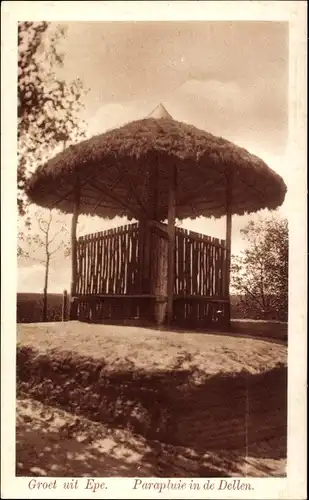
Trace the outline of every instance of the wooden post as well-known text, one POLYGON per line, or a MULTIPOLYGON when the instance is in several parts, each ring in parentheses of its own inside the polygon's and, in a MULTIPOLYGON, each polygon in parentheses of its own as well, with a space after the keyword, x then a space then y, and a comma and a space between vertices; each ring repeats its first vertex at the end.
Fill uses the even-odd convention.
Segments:
POLYGON ((175 165, 172 165, 171 172, 169 189, 168 210, 168 272, 167 281, 168 279, 167 288, 167 325, 171 326, 173 319, 173 309, 174 293, 175 271, 175 229, 176 207, 176 184, 177 180, 176 177, 177 173, 175 165))
MULTIPOLYGON (((153 220, 157 220, 158 204, 158 167, 156 158, 150 158, 149 173, 147 189, 148 189, 147 198, 147 203, 148 213, 140 222, 140 227, 143 227, 143 254, 142 252, 143 260, 142 264, 143 266, 143 294, 154 294, 155 285, 154 281, 156 278, 153 271, 154 262, 157 257, 157 250, 152 240, 151 229, 149 221, 153 220)), ((150 305, 146 307, 145 312, 146 310, 147 321, 156 321, 156 305, 154 301, 151 301, 150 305)))
POLYGON ((157 220, 158 216, 158 184, 159 174, 158 169, 157 158, 150 168, 149 177, 148 207, 150 218, 150 220, 157 220))
POLYGON ((77 307, 75 295, 76 295, 77 271, 77 236, 76 238, 77 230, 77 226, 79 213, 80 203, 80 188, 78 178, 75 185, 74 202, 74 206, 71 227, 71 280, 70 315, 70 320, 77 319, 77 307))
POLYGON ((65 290, 63 291, 62 304, 62 321, 66 321, 67 319, 67 290, 65 290))
POLYGON ((230 306, 230 280, 231 258, 231 244, 232 222, 232 183, 233 181, 231 173, 226 176, 226 251, 225 274, 225 289, 224 291, 225 295, 229 300, 228 304, 227 317, 227 327, 230 328, 230 319, 231 315, 230 306))

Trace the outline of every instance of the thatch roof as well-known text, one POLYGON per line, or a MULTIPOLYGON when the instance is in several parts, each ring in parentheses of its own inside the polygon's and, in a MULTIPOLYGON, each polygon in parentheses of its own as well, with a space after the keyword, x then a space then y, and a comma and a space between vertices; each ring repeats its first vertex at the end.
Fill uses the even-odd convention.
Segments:
POLYGON ((168 194, 168 185, 171 165, 176 165, 178 180, 176 199, 177 204, 176 217, 180 219, 199 216, 208 216, 220 217, 226 213, 226 182, 232 182, 232 210, 234 214, 251 213, 263 208, 275 209, 283 203, 286 191, 285 183, 280 176, 273 171, 260 159, 247 151, 224 139, 186 124, 173 120, 162 105, 159 113, 156 109, 154 115, 166 112, 168 116, 157 118, 153 116, 139 120, 71 146, 37 169, 30 179, 27 188, 27 193, 31 201, 44 207, 51 208, 56 207, 66 213, 72 213, 74 184, 78 177, 81 187, 80 213, 112 218, 117 215, 138 218, 147 213, 154 198, 149 198, 149 186, 153 181, 156 172, 158 183, 157 196, 158 204, 157 217, 163 221, 167 216, 168 194))

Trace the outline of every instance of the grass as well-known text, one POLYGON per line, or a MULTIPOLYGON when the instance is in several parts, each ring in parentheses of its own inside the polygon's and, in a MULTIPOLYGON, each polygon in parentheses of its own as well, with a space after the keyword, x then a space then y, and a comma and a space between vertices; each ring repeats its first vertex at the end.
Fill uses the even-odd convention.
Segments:
POLYGON ((271 344, 261 340, 246 338, 239 338, 226 335, 162 332, 145 328, 85 324, 76 321, 63 323, 45 323, 30 325, 18 325, 17 332, 18 342, 23 346, 33 347, 40 353, 56 351, 73 355, 104 361, 104 370, 109 371, 118 371, 129 370, 150 372, 156 372, 170 370, 198 370, 203 377, 220 374, 234 374, 244 371, 255 374, 267 371, 279 365, 286 365, 287 349, 284 345, 271 344))

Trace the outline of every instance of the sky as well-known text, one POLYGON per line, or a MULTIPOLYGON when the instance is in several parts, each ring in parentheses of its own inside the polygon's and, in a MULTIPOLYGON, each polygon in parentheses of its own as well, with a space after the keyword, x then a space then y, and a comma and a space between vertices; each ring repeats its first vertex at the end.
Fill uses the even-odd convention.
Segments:
MULTIPOLYGON (((288 136, 288 28, 286 23, 272 22, 82 22, 66 23, 67 31, 61 47, 65 55, 64 66, 58 75, 69 81, 79 77, 89 91, 85 101, 84 117, 88 124, 88 136, 98 134, 133 120, 147 116, 159 103, 163 103, 170 114, 177 120, 185 122, 230 140, 259 156, 273 169, 279 173, 289 186, 287 152, 288 136)), ((24 259, 19 262, 18 279, 18 292, 40 292, 43 286, 44 268, 40 263, 24 259)), ((49 292, 60 292, 70 287, 70 262, 60 257, 51 267, 49 292)), ((183 220, 183 227, 221 238, 225 236, 225 221, 200 218, 193 221, 183 220)), ((123 221, 116 219, 112 221, 81 216, 79 226, 79 235, 121 225, 123 221)), ((239 230, 248 223, 248 217, 233 217, 232 252, 237 254, 244 246, 239 230)), ((288 198, 279 211, 284 215, 288 214, 288 198)), ((71 218, 63 215, 62 222, 69 227, 71 218)))

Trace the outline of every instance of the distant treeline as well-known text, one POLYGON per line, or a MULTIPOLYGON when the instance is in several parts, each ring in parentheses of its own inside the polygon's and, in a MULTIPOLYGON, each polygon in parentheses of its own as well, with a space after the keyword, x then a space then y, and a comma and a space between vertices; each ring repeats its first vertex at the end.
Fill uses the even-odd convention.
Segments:
MULTIPOLYGON (((43 299, 43 294, 37 293, 17 293, 17 323, 25 323, 40 322, 42 321, 43 299)), ((55 321, 61 321, 62 317, 62 294, 48 294, 48 321, 54 322, 55 321)), ((231 297, 231 314, 233 319, 263 319, 256 317, 255 312, 249 313, 244 311, 241 304, 241 298, 235 295, 231 297)), ((279 320, 274 313, 274 317, 269 319, 279 320)))
MULTIPOLYGON (((25 323, 40 322, 42 321, 43 305, 43 294, 37 293, 17 293, 17 323, 25 323)), ((48 294, 48 321, 54 322, 55 321, 62 321, 62 294, 48 294)))

